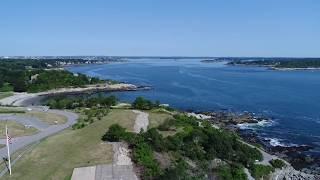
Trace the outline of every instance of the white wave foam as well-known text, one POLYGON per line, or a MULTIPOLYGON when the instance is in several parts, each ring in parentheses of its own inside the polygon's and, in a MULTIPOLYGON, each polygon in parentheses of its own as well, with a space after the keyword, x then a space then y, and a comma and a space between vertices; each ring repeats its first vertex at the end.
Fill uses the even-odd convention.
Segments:
POLYGON ((256 123, 245 123, 237 124, 237 126, 241 129, 253 129, 261 127, 268 127, 273 125, 274 123, 273 121, 269 120, 262 120, 256 123))
POLYGON ((274 147, 276 146, 287 147, 291 147, 298 146, 297 144, 289 143, 285 143, 281 141, 283 141, 282 139, 274 138, 263 138, 268 141, 269 141, 269 144, 274 147))

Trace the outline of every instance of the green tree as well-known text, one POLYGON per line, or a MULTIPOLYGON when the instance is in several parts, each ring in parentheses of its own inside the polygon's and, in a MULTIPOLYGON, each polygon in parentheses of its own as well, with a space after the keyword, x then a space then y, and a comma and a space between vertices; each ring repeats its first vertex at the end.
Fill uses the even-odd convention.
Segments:
POLYGON ((125 128, 124 128, 117 124, 114 124, 110 126, 108 131, 102 136, 102 139, 103 141, 118 142, 126 136, 126 132, 125 128))

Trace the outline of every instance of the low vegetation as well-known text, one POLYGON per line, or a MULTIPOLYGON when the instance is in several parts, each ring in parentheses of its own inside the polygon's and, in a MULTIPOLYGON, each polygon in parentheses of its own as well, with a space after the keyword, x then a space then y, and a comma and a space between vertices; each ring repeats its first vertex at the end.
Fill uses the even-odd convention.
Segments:
MULTIPOLYGON (((148 109, 151 107, 152 110, 147 110, 150 116, 150 122, 149 129, 145 132, 141 132, 137 134, 133 132, 134 123, 137 115, 130 110, 110 109, 110 106, 114 104, 115 97, 106 97, 102 98, 92 97, 94 99, 89 98, 72 101, 70 108, 80 113, 80 118, 77 124, 73 126, 73 130, 67 130, 57 135, 50 137, 42 142, 34 149, 19 160, 14 167, 15 174, 9 179, 45 179, 49 177, 52 179, 61 179, 70 178, 73 168, 78 167, 107 163, 112 162, 112 146, 100 140, 114 142, 123 141, 127 142, 132 151, 131 156, 133 162, 137 165, 138 173, 142 179, 157 179, 161 180, 180 179, 206 179, 208 174, 213 172, 221 179, 246 179, 246 175, 244 171, 244 167, 248 168, 254 178, 266 177, 274 168, 270 166, 256 165, 255 162, 263 158, 260 151, 245 144, 239 141, 238 136, 225 130, 217 129, 211 126, 210 122, 204 120, 200 122, 194 117, 189 117, 185 114, 176 112, 173 114, 167 113, 153 112, 153 110, 159 108, 159 103, 153 103, 148 100, 137 98, 135 104, 143 109, 148 109), (215 167, 212 166, 212 160, 220 159, 224 163, 215 167), (167 165, 163 165, 160 159, 165 159, 167 165), (170 135, 163 135, 169 131, 170 135)), ((53 102, 61 105, 56 107, 67 107, 67 103, 61 103, 63 99, 53 102)))
POLYGON ((273 159, 275 160, 271 160, 269 161, 271 165, 275 168, 279 168, 280 169, 286 165, 282 160, 278 159, 273 159))
POLYGON ((94 122, 98 120, 100 120, 109 113, 110 109, 101 107, 103 108, 92 107, 94 108, 82 109, 77 112, 80 112, 82 116, 80 117, 82 118, 78 119, 77 123, 72 126, 73 129, 79 129, 83 128, 88 125, 93 123, 94 122))
POLYGON ((132 102, 132 106, 134 109, 145 110, 150 110, 154 108, 159 107, 160 103, 159 101, 153 102, 142 97, 137 97, 133 103, 132 102))
POLYGON ((70 179, 73 169, 73 168, 80 167, 90 166, 98 164, 111 163, 112 161, 113 153, 112 146, 106 143, 102 143, 100 139, 102 134, 104 134, 107 128, 112 124, 116 123, 131 131, 134 124, 134 119, 130 118, 130 116, 135 117, 134 113, 130 111, 116 110, 111 110, 107 116, 102 117, 102 119, 81 129, 73 130, 68 129, 63 132, 48 138, 43 141, 29 152, 19 159, 13 167, 13 172, 12 176, 7 175, 2 179, 63 179, 70 179))
POLYGON ((243 167, 239 165, 224 165, 218 168, 218 175, 220 179, 225 180, 247 180, 247 176, 244 172, 243 167))
POLYGON ((245 178, 242 166, 251 168, 256 160, 262 160, 262 154, 256 149, 250 147, 238 141, 237 136, 225 131, 219 130, 214 128, 208 123, 203 122, 201 127, 195 118, 180 114, 176 114, 173 119, 168 120, 157 128, 151 128, 146 132, 142 132, 138 134, 128 132, 123 128, 116 124, 112 125, 106 133, 102 136, 102 140, 107 141, 126 141, 132 147, 133 153, 132 159, 143 169, 143 179, 155 179, 159 178, 174 179, 178 174, 186 177, 200 179, 204 178, 210 169, 209 164, 210 160, 218 158, 230 163, 231 165, 220 171, 221 177, 230 172, 232 177, 236 178, 240 177, 245 178), (154 157, 154 152, 161 153, 169 153, 171 158, 171 167, 162 169, 158 161, 154 157), (160 131, 170 129, 183 129, 171 136, 163 137, 160 131), (189 161, 197 167, 202 168, 196 168, 190 165, 189 161))
POLYGON ((274 168, 270 166, 267 165, 255 164, 250 168, 250 172, 252 176, 256 179, 264 178, 268 177, 269 174, 274 171, 274 168))
POLYGON ((105 96, 99 95, 95 97, 64 97, 66 96, 55 97, 48 100, 47 105, 54 109, 70 109, 83 108, 102 107, 109 108, 112 106, 116 105, 117 101, 117 98, 114 96, 105 96))

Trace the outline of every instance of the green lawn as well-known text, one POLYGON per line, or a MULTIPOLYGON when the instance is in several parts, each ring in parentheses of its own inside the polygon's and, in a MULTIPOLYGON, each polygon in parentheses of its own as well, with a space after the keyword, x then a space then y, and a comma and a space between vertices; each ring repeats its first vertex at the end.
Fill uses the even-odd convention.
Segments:
POLYGON ((2 99, 13 95, 13 93, 11 92, 0 92, 0 99, 2 99))
POLYGON ((104 143, 100 140, 102 135, 106 132, 109 126, 116 123, 131 130, 133 128, 136 115, 130 110, 112 110, 108 115, 101 120, 89 125, 84 128, 75 130, 68 129, 58 134, 48 138, 43 141, 30 152, 24 155, 13 167, 13 174, 11 177, 5 176, 4 179, 57 179, 61 180, 70 178, 74 167, 89 166, 99 164, 110 163, 112 160, 113 153, 111 145, 104 143))
POLYGON ((166 119, 168 119, 172 118, 172 115, 165 113, 159 112, 155 112, 147 111, 148 114, 149 112, 149 128, 157 127, 158 126, 163 123, 166 119))
POLYGON ((52 125, 59 124, 63 124, 67 122, 67 118, 64 116, 57 114, 45 112, 31 111, 30 111, 25 114, 26 115, 27 115, 31 117, 35 117, 39 119, 39 120, 49 124, 52 125))
POLYGON ((0 121, 0 138, 5 138, 5 126, 7 123, 9 133, 11 137, 16 137, 32 135, 38 133, 38 130, 36 128, 30 127, 26 127, 23 125, 14 121, 10 121, 4 122, 6 121, 0 121))
POLYGON ((0 105, 0 114, 4 114, 9 113, 13 114, 18 113, 25 113, 25 110, 21 108, 17 107, 1 107, 0 105))

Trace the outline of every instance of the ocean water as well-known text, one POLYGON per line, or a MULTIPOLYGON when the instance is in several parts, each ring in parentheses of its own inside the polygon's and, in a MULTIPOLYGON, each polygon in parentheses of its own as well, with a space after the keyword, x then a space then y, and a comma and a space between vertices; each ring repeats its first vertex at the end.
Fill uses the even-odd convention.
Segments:
POLYGON ((274 71, 261 67, 227 66, 224 62, 212 63, 201 63, 199 59, 129 59, 129 62, 98 65, 92 65, 68 67, 69 71, 81 73, 106 79, 112 79, 142 85, 149 85, 153 87, 151 91, 121 92, 111 93, 116 95, 123 101, 132 101, 138 96, 143 96, 150 99, 157 100, 179 109, 186 110, 204 111, 211 110, 229 110, 239 112, 247 111, 272 118, 272 123, 262 123, 259 125, 251 128, 264 138, 271 138, 272 145, 311 145, 316 148, 311 151, 317 154, 320 152, 320 71, 274 71))

